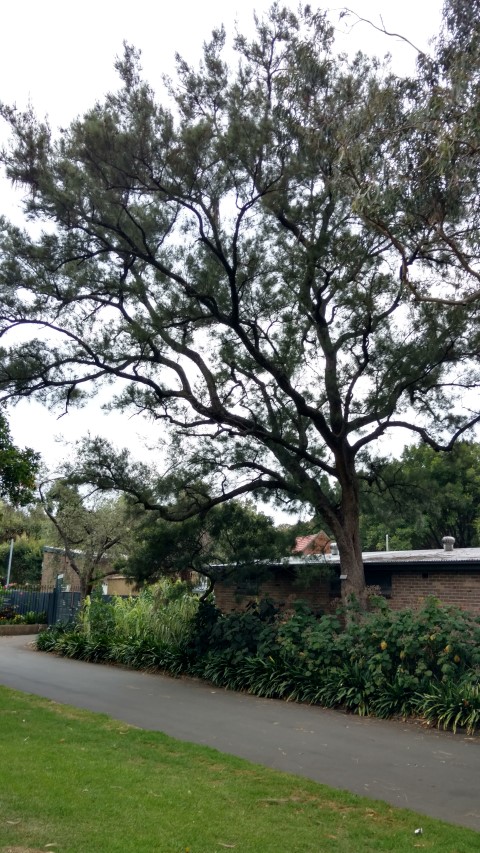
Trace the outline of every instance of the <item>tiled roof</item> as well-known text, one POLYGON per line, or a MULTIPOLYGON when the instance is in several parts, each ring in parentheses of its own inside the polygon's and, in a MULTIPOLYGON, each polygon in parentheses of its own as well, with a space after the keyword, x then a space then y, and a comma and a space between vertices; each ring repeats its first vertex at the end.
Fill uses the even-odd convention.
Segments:
POLYGON ((294 554, 322 554, 330 552, 330 540, 326 533, 322 530, 317 533, 297 537, 292 552, 294 554))

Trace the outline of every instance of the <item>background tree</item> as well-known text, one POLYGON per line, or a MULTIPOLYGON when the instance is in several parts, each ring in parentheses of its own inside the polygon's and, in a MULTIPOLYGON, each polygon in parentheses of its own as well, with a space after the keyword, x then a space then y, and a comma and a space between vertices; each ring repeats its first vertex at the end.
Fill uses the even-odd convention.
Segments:
POLYGON ((386 533, 392 549, 442 548, 442 537, 449 534, 455 538, 456 547, 472 547, 479 544, 480 499, 480 447, 478 443, 460 442, 448 453, 439 453, 426 446, 412 446, 405 449, 400 459, 390 461, 380 468, 378 478, 371 488, 366 489, 362 503, 362 538, 366 550, 384 550, 386 533))
POLYGON ((135 534, 124 570, 139 583, 153 582, 168 574, 178 575, 184 572, 198 572, 209 579, 209 584, 205 592, 205 598, 213 589, 218 580, 240 582, 255 576, 257 581, 268 574, 268 567, 261 562, 282 558, 288 553, 291 538, 288 534, 277 529, 270 517, 258 511, 251 505, 232 500, 208 511, 206 515, 198 514, 182 522, 166 521, 154 513, 144 513, 136 527, 135 534))
POLYGON ((47 125, 4 105, 2 113, 12 128, 13 146, 2 156, 10 179, 26 189, 25 209, 29 219, 53 225, 37 239, 5 222, 1 237, 0 312, 4 344, 20 324, 39 335, 3 354, 0 378, 6 397, 38 394, 69 407, 91 387, 117 378, 125 385, 115 404, 148 413, 171 431, 169 457, 177 466, 163 472, 161 503, 146 486, 97 445, 103 482, 124 487, 165 518, 186 517, 249 492, 309 505, 325 519, 338 544, 344 577, 342 595, 365 596, 359 523, 360 501, 358 469, 368 465, 366 450, 389 431, 406 428, 434 448, 449 447, 480 419, 463 394, 478 384, 479 304, 437 305, 412 299, 412 276, 434 288, 474 278, 478 247, 478 150, 460 113, 473 96, 478 69, 479 4, 470 5, 470 29, 464 27, 463 0, 446 0, 444 31, 431 58, 420 57, 418 77, 405 81, 377 62, 359 54, 352 60, 334 55, 333 29, 324 14, 307 7, 298 15, 274 5, 267 19, 256 22, 256 36, 235 38, 238 66, 231 71, 224 60, 225 32, 215 30, 198 71, 178 56, 176 81, 168 81, 160 104, 141 76, 137 53, 129 45, 117 66, 124 85, 55 138, 47 125), (449 51, 463 62, 462 74, 438 100, 449 51), (191 493, 191 504, 178 506, 179 483, 206 482, 209 492, 191 493), (461 164, 452 171, 452 150, 461 164))
POLYGON ((23 506, 33 501, 33 492, 35 485, 35 476, 39 467, 39 454, 30 449, 21 450, 13 444, 8 424, 4 415, 0 411, 0 498, 6 498, 13 504, 23 506))
MULTIPOLYGON (((38 585, 41 581, 44 542, 27 538, 23 536, 14 541, 11 566, 10 583, 16 585, 33 584, 38 585)), ((0 547, 0 585, 6 582, 10 553, 10 542, 1 542, 0 547)))
POLYGON ((43 512, 37 503, 21 508, 15 507, 4 501, 0 501, 0 584, 6 581, 9 561, 11 540, 14 539, 10 581, 17 584, 32 583, 40 584, 41 579, 43 552, 43 545, 48 544, 50 525, 43 512))
POLYGON ((40 498, 45 512, 56 534, 56 544, 63 548, 73 571, 78 577, 82 597, 91 594, 95 584, 119 570, 112 563, 123 556, 122 545, 128 537, 129 530, 126 524, 126 510, 122 501, 109 501, 97 493, 82 494, 78 487, 65 480, 58 480, 51 484, 41 484, 39 488, 40 498))
POLYGON ((48 539, 50 531, 50 524, 38 502, 33 503, 25 507, 16 507, 4 501, 0 501, 0 541, 8 541, 12 538, 18 538, 23 537, 30 539, 39 541, 48 539))

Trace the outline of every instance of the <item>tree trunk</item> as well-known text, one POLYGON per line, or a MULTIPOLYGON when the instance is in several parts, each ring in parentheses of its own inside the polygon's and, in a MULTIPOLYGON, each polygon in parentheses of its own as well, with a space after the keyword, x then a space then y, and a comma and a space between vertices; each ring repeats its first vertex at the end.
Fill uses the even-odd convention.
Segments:
POLYGON ((331 525, 336 538, 340 560, 341 589, 342 603, 346 606, 355 604, 364 612, 367 608, 367 599, 360 533, 360 515, 358 483, 352 459, 348 464, 343 466, 343 475, 341 479, 341 505, 337 516, 331 525))
POLYGON ((81 585, 82 599, 83 601, 87 596, 91 596, 92 594, 93 588, 93 584, 92 580, 88 579, 89 580, 85 579, 81 585))
POLYGON ((356 523, 351 519, 337 536, 337 542, 340 559, 341 587, 342 603, 346 606, 355 604, 364 612, 367 608, 367 597, 363 563, 359 537, 359 525, 357 518, 356 523))

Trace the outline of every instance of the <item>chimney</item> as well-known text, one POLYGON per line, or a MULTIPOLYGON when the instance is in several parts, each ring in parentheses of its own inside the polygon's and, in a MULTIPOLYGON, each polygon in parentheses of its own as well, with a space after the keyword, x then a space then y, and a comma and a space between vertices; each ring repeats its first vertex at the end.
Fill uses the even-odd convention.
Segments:
POLYGON ((445 552, 453 552, 455 539, 451 536, 444 536, 442 539, 443 546, 445 552))

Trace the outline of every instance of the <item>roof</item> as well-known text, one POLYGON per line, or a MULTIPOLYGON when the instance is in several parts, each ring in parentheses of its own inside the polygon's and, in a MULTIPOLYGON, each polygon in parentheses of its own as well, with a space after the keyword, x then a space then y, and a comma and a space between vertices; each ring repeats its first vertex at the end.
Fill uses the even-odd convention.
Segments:
MULTIPOLYGON (((421 565, 434 564, 443 570, 452 565, 458 568, 475 564, 480 565, 480 548, 456 548, 450 552, 443 549, 406 550, 402 551, 363 552, 362 557, 364 565, 372 568, 376 567, 389 568, 396 566, 406 568, 421 565)), ((317 563, 337 565, 341 562, 338 554, 312 555, 297 555, 287 558, 283 563, 291 566, 317 563)))
POLYGON ((480 548, 457 548, 451 551, 447 551, 443 549, 408 550, 404 551, 372 552, 367 552, 362 555, 364 563, 385 563, 396 564, 431 563, 440 563, 444 564, 480 562, 480 548))
MULTIPOLYGON (((480 547, 474 548, 457 548, 451 551, 435 549, 373 552, 364 552, 362 555, 364 566, 372 569, 387 570, 397 567, 402 570, 416 569, 429 566, 444 571, 452 567, 456 570, 480 570, 480 547)), ((262 560, 254 562, 259 565, 268 566, 273 569, 285 569, 308 565, 329 565, 333 567, 340 567, 340 558, 338 554, 333 555, 329 553, 321 554, 308 553, 296 554, 274 561, 262 560)), ((218 564, 214 568, 228 568, 228 564, 218 564)))
POLYGON ((317 555, 331 552, 330 551, 330 539, 325 532, 322 530, 314 534, 300 536, 296 537, 294 546, 292 550, 292 554, 306 554, 317 555))

